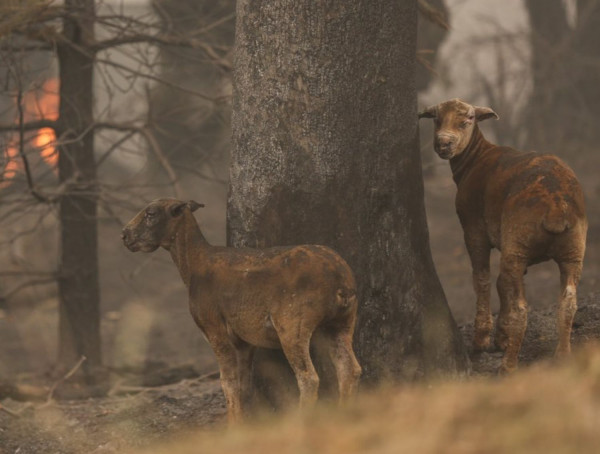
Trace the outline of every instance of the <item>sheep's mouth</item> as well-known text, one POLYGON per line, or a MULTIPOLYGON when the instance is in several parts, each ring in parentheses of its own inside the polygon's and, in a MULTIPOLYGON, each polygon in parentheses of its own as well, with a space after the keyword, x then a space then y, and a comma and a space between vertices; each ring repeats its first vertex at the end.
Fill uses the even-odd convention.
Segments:
POLYGON ((449 149, 443 149, 441 150, 436 150, 439 157, 443 159, 447 160, 452 158, 454 154, 453 150, 449 149))
POLYGON ((137 241, 133 240, 135 241, 124 241, 124 245, 132 252, 137 252, 139 251, 147 253, 154 252, 157 248, 158 250, 159 245, 150 244, 146 243, 141 243, 137 241))

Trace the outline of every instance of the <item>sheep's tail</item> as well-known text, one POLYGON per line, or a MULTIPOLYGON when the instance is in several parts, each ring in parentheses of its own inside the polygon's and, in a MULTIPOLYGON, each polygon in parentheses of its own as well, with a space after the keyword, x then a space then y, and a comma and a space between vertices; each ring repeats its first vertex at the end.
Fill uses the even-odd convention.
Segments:
POLYGON ((560 234, 574 226, 575 222, 574 216, 566 203, 563 200, 560 204, 552 205, 542 220, 542 225, 546 231, 556 234, 560 234))

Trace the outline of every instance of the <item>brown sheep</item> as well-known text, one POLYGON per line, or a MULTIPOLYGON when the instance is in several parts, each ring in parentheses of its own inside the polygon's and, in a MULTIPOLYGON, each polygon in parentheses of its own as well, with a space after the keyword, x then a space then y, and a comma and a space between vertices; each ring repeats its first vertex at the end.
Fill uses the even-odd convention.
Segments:
POLYGON ((226 398, 229 422, 240 420, 251 394, 252 359, 255 347, 282 349, 296 376, 300 392, 300 407, 311 406, 317 399, 319 379, 310 357, 309 348, 313 334, 326 341, 337 375, 340 400, 346 399, 356 391, 361 370, 351 347, 357 312, 356 284, 350 268, 340 256, 327 247, 311 245, 262 249, 219 247, 211 246, 203 236, 192 212, 202 205, 192 201, 184 202, 173 199, 160 199, 152 202, 135 216, 123 229, 122 238, 126 247, 132 251, 152 252, 161 247, 169 251, 189 292, 189 304, 192 317, 211 345, 219 363, 222 388, 226 398))
POLYGON ((456 98, 430 107, 419 113, 419 118, 433 118, 435 123, 434 136, 434 149, 441 158, 449 160, 454 180, 457 186, 456 209, 463 229, 466 246, 472 263, 474 288, 477 296, 473 345, 476 350, 489 349, 493 324, 490 306, 490 252, 493 247, 501 251, 500 267, 497 288, 501 303, 495 338, 496 346, 505 351, 500 372, 510 372, 517 368, 519 351, 527 325, 527 308, 523 278, 529 265, 552 259, 557 263, 560 271, 561 291, 558 310, 558 342, 556 357, 570 353, 570 336, 573 318, 577 308, 576 289, 581 275, 587 228, 587 223, 582 189, 572 170, 557 157, 530 152, 523 152, 490 143, 483 136, 477 123, 486 119, 499 117, 491 108, 470 105, 456 98))

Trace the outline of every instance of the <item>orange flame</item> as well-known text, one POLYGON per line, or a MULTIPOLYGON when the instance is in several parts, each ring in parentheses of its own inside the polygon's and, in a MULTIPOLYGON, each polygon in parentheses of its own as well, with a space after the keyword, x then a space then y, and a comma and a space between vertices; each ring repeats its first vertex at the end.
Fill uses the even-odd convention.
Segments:
MULTIPOLYGON (((23 100, 24 120, 29 121, 39 119, 56 120, 58 116, 59 96, 58 92, 59 86, 59 82, 58 78, 52 78, 45 81, 42 86, 25 94, 23 100)), ((39 149, 39 154, 46 164, 56 172, 56 168, 58 161, 58 154, 55 145, 56 137, 53 129, 49 128, 41 128, 38 132, 31 140, 32 145, 39 149)), ((0 183, 0 188, 8 187, 19 171, 22 171, 22 164, 19 159, 19 152, 13 141, 4 151, 5 165, 2 180, 0 183)))
POLYGON ((55 148, 54 143, 56 139, 55 133, 53 129, 49 128, 43 128, 39 130, 38 135, 34 138, 33 142, 36 147, 40 148, 40 155, 45 162, 49 166, 55 170, 58 163, 58 154, 55 148))
POLYGON ((4 171, 2 177, 0 181, 0 188, 8 187, 11 183, 11 180, 15 177, 20 168, 20 163, 18 160, 18 151, 17 147, 13 145, 9 145, 4 152, 4 158, 5 162, 4 171))

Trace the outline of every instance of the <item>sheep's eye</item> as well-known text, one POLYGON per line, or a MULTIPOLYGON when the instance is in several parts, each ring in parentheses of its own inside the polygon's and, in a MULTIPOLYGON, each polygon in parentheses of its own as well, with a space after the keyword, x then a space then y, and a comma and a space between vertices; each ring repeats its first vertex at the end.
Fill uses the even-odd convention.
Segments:
POLYGON ((468 121, 464 121, 460 124, 460 128, 464 129, 468 127, 470 123, 470 121, 466 120, 468 121))

